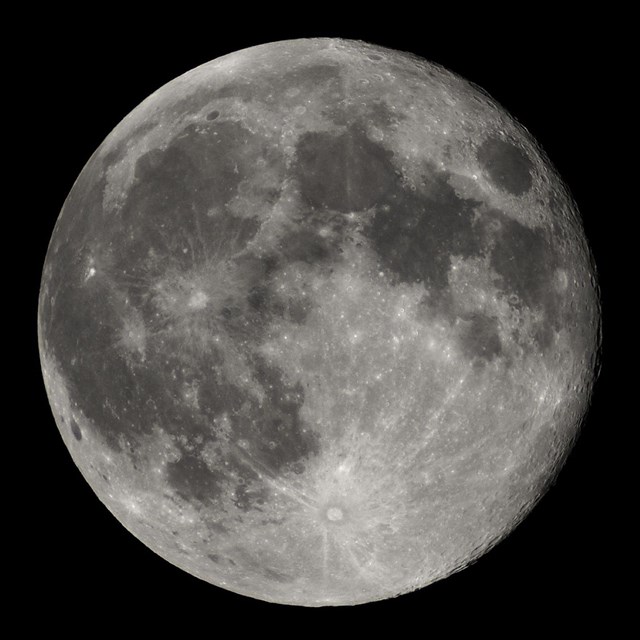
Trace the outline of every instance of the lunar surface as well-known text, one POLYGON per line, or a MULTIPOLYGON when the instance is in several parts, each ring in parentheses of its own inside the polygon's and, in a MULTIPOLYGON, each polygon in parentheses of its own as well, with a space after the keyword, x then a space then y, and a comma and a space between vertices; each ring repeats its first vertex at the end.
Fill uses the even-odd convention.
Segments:
POLYGON ((599 339, 599 301, 594 269, 576 207, 563 183, 529 133, 479 88, 442 68, 411 55, 353 41, 314 39, 277 42, 239 51, 200 66, 162 87, 127 116, 96 150, 74 184, 55 227, 43 269, 38 322, 42 371, 55 420, 76 464, 101 501, 128 530, 165 559, 199 578, 237 593, 267 601, 310 606, 356 604, 395 596, 424 586, 460 570, 508 535, 549 487, 576 438, 592 392, 599 339))

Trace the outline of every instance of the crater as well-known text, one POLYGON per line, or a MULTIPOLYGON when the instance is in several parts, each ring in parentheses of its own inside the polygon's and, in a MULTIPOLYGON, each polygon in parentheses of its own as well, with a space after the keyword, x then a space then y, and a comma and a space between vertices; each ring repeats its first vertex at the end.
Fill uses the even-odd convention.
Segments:
POLYGON ((82 432, 79 426, 76 421, 72 418, 70 421, 70 428, 72 433, 74 437, 77 441, 81 441, 82 439, 82 432))
POLYGON ((189 308, 200 310, 205 308, 209 299, 207 295, 203 291, 197 290, 191 294, 188 303, 189 308))
POLYGON ((341 522, 344 518, 344 514, 341 508, 333 506, 327 509, 326 514, 327 519, 332 522, 341 522))

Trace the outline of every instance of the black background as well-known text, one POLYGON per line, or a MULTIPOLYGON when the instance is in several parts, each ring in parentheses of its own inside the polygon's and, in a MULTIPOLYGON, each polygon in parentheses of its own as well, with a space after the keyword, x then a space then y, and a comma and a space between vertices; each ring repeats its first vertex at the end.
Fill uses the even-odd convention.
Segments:
POLYGON ((28 481, 20 498, 26 513, 20 519, 21 582, 12 595, 44 619, 51 630, 70 630, 82 614, 92 616, 94 627, 138 628, 218 633, 227 621, 239 633, 325 630, 340 636, 352 629, 364 635, 385 627, 397 634, 428 633, 444 624, 454 637, 463 626, 490 629, 505 626, 526 631, 533 625, 574 628, 599 620, 614 624, 622 606, 620 568, 628 554, 620 540, 627 525, 614 500, 620 485, 616 461, 623 446, 623 425, 610 417, 615 385, 615 347, 608 345, 608 311, 615 296, 610 202, 604 182, 612 124, 606 115, 610 93, 601 86, 615 64, 616 23, 629 17, 586 15, 586 22, 558 21, 558 15, 468 16, 463 8, 449 16, 398 14, 369 19, 329 15, 326 7, 306 7, 307 16, 293 19, 288 10, 272 8, 266 16, 256 16, 248 6, 236 14, 202 13, 175 6, 170 15, 132 20, 130 12, 41 17, 37 28, 25 27, 21 45, 30 52, 27 81, 21 92, 39 151, 38 176, 30 185, 29 243, 27 320, 30 432, 28 481), (434 585, 396 599, 348 608, 309 609, 263 603, 210 586, 162 560, 125 530, 99 502, 74 465, 56 429, 40 377, 35 329, 36 306, 40 274, 50 234, 65 198, 89 156, 122 118, 155 89, 199 64, 241 48, 275 40, 316 36, 347 37, 409 51, 441 64, 484 88, 533 133, 569 186, 580 208, 599 272, 604 304, 604 365, 583 432, 555 486, 510 537, 468 569, 434 585))

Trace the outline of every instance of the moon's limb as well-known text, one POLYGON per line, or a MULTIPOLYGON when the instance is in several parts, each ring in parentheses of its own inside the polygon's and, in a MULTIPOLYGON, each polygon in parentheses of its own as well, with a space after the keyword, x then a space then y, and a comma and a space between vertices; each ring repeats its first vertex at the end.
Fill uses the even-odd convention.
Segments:
POLYGON ((100 498, 124 525, 165 559, 212 583, 262 600, 308 605, 359 603, 392 596, 427 584, 459 570, 509 533, 533 506, 558 471, 576 435, 589 398, 598 338, 598 302, 592 266, 575 207, 557 174, 527 132, 487 96, 457 76, 411 56, 360 43, 321 39, 283 42, 248 49, 201 66, 155 92, 114 130, 88 162, 68 197, 53 234, 43 274, 39 312, 39 335, 44 377, 56 420, 73 458, 100 498))

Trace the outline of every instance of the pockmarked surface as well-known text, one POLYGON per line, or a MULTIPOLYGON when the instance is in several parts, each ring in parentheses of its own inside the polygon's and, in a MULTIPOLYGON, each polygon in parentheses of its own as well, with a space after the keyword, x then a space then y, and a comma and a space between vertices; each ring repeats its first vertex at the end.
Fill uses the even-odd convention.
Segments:
POLYGON ((312 606, 359 603, 391 597, 426 585, 463 568, 512 531, 546 490, 569 452, 588 404, 597 356, 599 307, 593 267, 576 208, 557 174, 528 132, 479 88, 442 68, 410 55, 354 41, 315 39, 273 43, 237 52, 196 68, 158 90, 123 120, 92 156, 75 183, 55 227, 43 271, 38 320, 42 370, 56 422, 76 464, 104 504, 136 536, 164 558, 192 574, 234 592, 269 601, 312 606))

